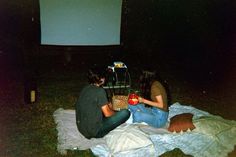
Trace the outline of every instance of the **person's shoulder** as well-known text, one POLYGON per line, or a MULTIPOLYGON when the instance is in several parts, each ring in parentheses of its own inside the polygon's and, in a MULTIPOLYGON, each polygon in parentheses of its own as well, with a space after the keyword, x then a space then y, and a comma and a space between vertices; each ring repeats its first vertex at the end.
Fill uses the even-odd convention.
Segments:
POLYGON ((96 86, 89 84, 87 85, 85 85, 82 89, 82 91, 93 91, 97 89, 96 86))
POLYGON ((88 84, 86 85, 81 89, 84 90, 85 90, 91 87, 91 86, 92 85, 88 84))
POLYGON ((157 80, 153 81, 152 85, 160 85, 162 84, 158 81, 157 80))
POLYGON ((93 85, 89 85, 91 86, 87 87, 94 91, 101 92, 105 92, 105 89, 104 88, 93 85))
POLYGON ((152 83, 151 88, 164 88, 163 84, 160 82, 156 80, 152 83))

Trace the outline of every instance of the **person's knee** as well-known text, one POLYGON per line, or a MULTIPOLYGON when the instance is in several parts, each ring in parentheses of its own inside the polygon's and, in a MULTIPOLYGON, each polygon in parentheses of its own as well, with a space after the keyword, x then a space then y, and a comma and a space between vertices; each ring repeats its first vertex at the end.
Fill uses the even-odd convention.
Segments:
POLYGON ((132 105, 128 105, 128 109, 132 112, 134 112, 135 111, 137 107, 132 105))
POLYGON ((120 111, 122 113, 120 113, 123 117, 128 118, 130 117, 130 111, 128 109, 125 109, 120 111))
POLYGON ((134 113, 133 116, 133 122, 139 122, 137 123, 142 122, 143 122, 143 120, 142 116, 139 111, 138 111, 134 113))

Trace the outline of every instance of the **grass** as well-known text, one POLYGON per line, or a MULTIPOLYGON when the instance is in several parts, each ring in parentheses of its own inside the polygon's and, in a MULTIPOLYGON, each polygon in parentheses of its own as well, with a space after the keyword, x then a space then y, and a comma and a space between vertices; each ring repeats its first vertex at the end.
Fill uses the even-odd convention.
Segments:
MULTIPOLYGON (((39 95, 39 101, 33 104, 26 106, 22 106, 15 108, 10 108, 8 114, 11 120, 11 122, 7 124, 8 139, 6 144, 6 151, 1 153, 0 156, 25 157, 33 156, 42 157, 57 157, 64 156, 57 152, 57 134, 56 125, 53 118, 53 113, 56 109, 60 108, 69 109, 74 109, 74 105, 79 93, 80 88, 86 82, 80 79, 83 78, 75 78, 72 80, 65 75, 50 74, 49 77, 46 75, 41 76, 38 87, 40 92, 39 95)), ((71 157, 80 156, 89 157, 94 156, 90 150, 85 150, 83 151, 68 151, 66 156, 71 157)))

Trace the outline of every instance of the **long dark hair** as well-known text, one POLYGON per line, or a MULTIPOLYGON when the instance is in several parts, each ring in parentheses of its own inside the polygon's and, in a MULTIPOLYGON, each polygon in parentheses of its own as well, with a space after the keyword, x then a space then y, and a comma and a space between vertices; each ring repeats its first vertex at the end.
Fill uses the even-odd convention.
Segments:
POLYGON ((171 96, 169 88, 169 85, 167 81, 162 79, 162 78, 156 70, 142 70, 142 72, 140 76, 139 81, 141 93, 143 97, 148 98, 150 99, 151 91, 151 86, 154 81, 157 81, 161 83, 165 89, 167 94, 167 100, 168 106, 171 105, 171 96))

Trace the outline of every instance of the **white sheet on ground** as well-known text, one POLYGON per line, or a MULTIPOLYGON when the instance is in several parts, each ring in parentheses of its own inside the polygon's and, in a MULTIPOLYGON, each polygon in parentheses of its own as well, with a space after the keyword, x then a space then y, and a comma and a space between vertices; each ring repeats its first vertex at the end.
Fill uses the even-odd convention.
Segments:
POLYGON ((95 155, 102 157, 108 157, 112 156, 117 157, 125 157, 123 156, 131 157, 154 156, 158 156, 169 150, 176 148, 180 148, 184 153, 192 155, 195 157, 206 157, 210 156, 219 157, 224 157, 234 149, 234 145, 236 145, 236 121, 226 120, 218 116, 215 116, 206 112, 195 108, 191 106, 186 106, 176 103, 169 107, 169 118, 178 114, 189 112, 194 114, 193 119, 194 124, 197 128, 192 131, 183 133, 171 133, 166 130, 166 128, 153 128, 149 126, 141 124, 130 124, 131 119, 128 120, 126 125, 122 125, 111 132, 103 138, 87 140, 78 132, 75 122, 75 112, 72 110, 67 110, 59 109, 55 111, 54 116, 58 131, 58 152, 64 152, 68 149, 75 149, 73 148, 83 149, 90 148, 95 155), (143 138, 141 143, 139 143, 141 147, 136 147, 131 143, 139 139, 140 141, 140 134, 143 138), (118 140, 120 136, 123 140, 118 140))
POLYGON ((151 145, 152 145, 152 141, 150 139, 148 135, 141 131, 138 127, 138 125, 126 124, 122 124, 122 125, 113 130, 107 135, 104 138, 106 139, 108 147, 109 147, 111 152, 116 153, 122 152, 124 151, 128 151, 132 150, 137 149, 151 145))
POLYGON ((106 146, 106 142, 105 139, 101 138, 97 138, 87 139, 79 132, 76 125, 75 110, 65 110, 61 108, 58 109, 53 113, 54 119, 57 125, 58 137, 58 141, 57 150, 62 154, 66 154, 66 150, 72 150, 76 149, 85 150, 90 148, 99 144, 105 144, 106 146))

